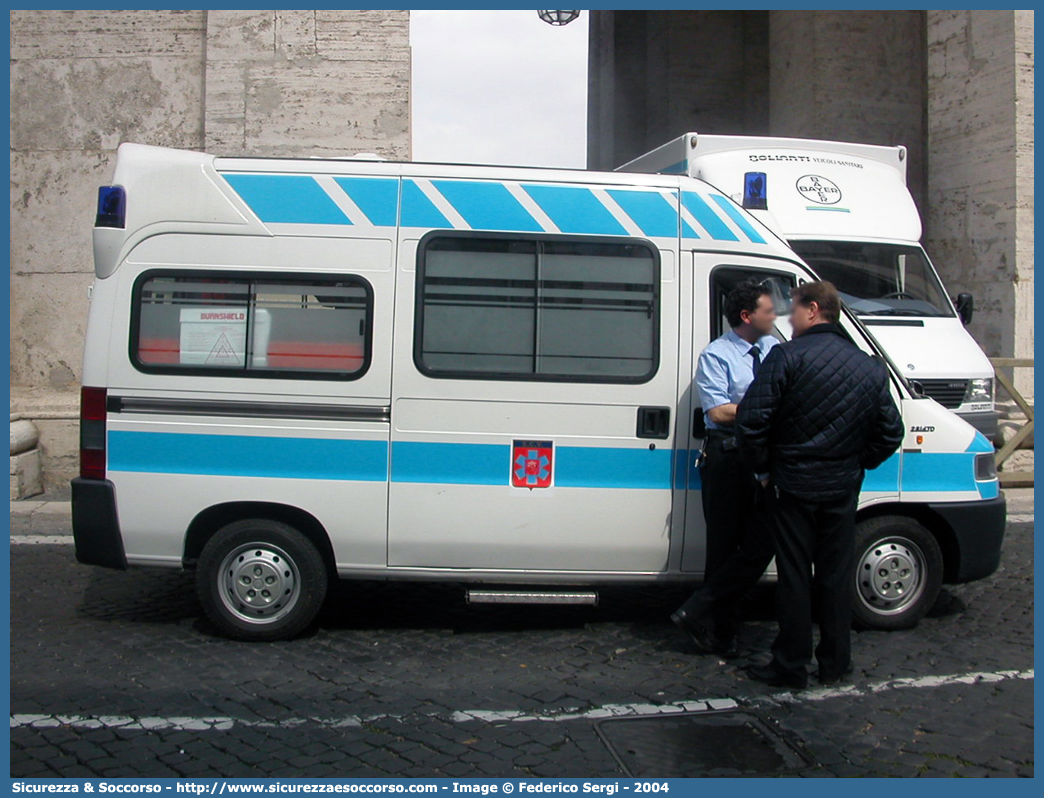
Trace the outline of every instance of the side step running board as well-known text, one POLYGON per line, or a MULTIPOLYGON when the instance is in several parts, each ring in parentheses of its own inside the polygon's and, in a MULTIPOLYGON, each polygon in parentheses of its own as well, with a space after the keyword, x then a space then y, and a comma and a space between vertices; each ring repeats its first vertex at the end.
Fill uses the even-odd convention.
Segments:
POLYGON ((535 591, 467 590, 467 603, 472 604, 552 604, 575 605, 598 605, 598 593, 594 591, 557 591, 553 592, 535 591))

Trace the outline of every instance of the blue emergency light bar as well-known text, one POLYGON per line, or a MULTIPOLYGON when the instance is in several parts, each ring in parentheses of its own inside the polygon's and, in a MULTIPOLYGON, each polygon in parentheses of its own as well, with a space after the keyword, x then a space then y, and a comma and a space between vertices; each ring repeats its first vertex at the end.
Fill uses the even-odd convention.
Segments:
POLYGON ((126 208, 126 192, 122 186, 103 186, 99 188, 97 213, 95 227, 125 228, 126 208))
POLYGON ((742 206, 749 210, 767 210, 767 175, 763 172, 749 172, 744 174, 744 190, 742 206))

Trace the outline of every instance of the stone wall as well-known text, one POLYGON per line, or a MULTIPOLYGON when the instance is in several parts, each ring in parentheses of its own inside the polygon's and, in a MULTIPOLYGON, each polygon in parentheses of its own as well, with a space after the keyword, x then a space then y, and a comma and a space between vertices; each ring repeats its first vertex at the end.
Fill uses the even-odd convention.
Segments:
POLYGON ((98 186, 110 181, 116 148, 124 141, 234 155, 313 155, 373 152, 394 159, 410 158, 408 11, 11 11, 11 185, 11 373, 13 402, 25 418, 47 417, 40 429, 47 487, 59 486, 75 471, 75 411, 88 302, 87 290, 93 278, 91 238, 98 186))
POLYGON ((284 155, 336 155, 355 152, 374 152, 394 160, 409 159, 409 52, 408 13, 393 11, 225 11, 207 13, 205 137, 207 151, 231 154, 284 155))
POLYGON ((87 307, 87 289, 93 278, 91 238, 98 186, 110 181, 116 147, 124 140, 197 150, 203 143, 202 97, 205 18, 204 12, 15 11, 11 13, 11 241, 11 384, 72 390, 78 382, 87 307))

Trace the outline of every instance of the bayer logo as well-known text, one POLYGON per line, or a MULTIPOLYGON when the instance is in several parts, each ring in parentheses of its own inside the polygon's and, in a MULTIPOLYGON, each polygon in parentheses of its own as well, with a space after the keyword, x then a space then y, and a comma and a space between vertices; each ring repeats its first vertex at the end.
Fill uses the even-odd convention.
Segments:
POLYGON ((805 199, 819 204, 828 205, 836 204, 842 197, 840 189, 830 180, 821 176, 813 175, 806 175, 799 178, 796 184, 796 188, 805 199))

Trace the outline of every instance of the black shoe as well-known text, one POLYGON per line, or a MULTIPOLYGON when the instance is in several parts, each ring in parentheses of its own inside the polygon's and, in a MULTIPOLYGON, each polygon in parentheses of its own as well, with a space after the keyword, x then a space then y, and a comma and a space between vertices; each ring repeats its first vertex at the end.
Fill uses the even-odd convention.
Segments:
POLYGON ((827 686, 835 684, 839 682, 847 676, 853 673, 853 667, 851 662, 842 673, 838 674, 827 671, 826 673, 821 669, 816 671, 815 675, 820 685, 827 686))
POLYGON ((724 638, 717 637, 717 644, 714 651, 724 658, 729 659, 737 658, 739 656, 738 639, 734 636, 724 638))
POLYGON ((670 618, 677 627, 687 634, 701 653, 714 653, 718 643, 708 630, 701 624, 695 621, 684 611, 680 610, 671 614, 670 618))
POLYGON ((778 671, 771 663, 767 665, 756 665, 748 667, 746 671, 750 678, 773 687, 786 687, 798 689, 804 689, 807 685, 807 677, 778 671))

